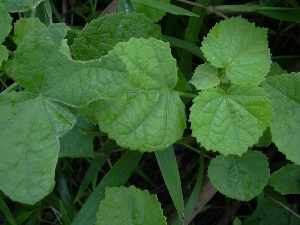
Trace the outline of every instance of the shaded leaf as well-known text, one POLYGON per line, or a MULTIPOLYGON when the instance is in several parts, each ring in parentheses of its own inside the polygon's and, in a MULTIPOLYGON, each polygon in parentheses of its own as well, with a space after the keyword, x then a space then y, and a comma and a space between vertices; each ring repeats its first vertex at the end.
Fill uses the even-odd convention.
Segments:
POLYGON ((96 59, 101 56, 105 55, 119 42, 124 42, 128 41, 131 37, 142 38, 155 37, 153 38, 161 39, 160 27, 154 23, 143 14, 110 14, 95 20, 94 20, 85 26, 83 29, 74 40, 73 49, 75 58, 81 60, 87 60, 96 59))
POLYGON ((266 157, 263 153, 256 151, 250 151, 240 156, 218 156, 211 161, 208 170, 208 175, 214 187, 223 194, 231 198, 237 199, 243 201, 248 201, 256 196, 261 193, 263 189, 267 184, 270 174, 268 162, 266 157))
POLYGON ((285 195, 286 194, 300 194, 300 166, 298 165, 289 164, 281 168, 277 171, 273 173, 272 174, 270 179, 269 182, 270 185, 274 186, 275 190, 285 195))
POLYGON ((3 4, 5 7, 9 12, 22 12, 27 11, 38 6, 43 0, 25 0, 27 1, 21 0, 0 0, 0 4, 3 4))
POLYGON ((273 114, 270 126, 272 136, 272 140, 278 148, 278 150, 285 154, 288 159, 300 165, 300 153, 299 151, 300 139, 299 140, 300 135, 300 73, 295 73, 291 74, 285 74, 277 76, 272 77, 268 77, 263 84, 263 86, 269 94, 273 108, 273 114))

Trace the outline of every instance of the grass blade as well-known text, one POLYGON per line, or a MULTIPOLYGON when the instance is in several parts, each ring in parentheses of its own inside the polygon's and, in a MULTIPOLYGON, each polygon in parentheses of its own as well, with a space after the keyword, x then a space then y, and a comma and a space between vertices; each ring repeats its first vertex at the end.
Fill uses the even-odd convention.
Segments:
POLYGON ((142 156, 142 153, 137 151, 128 151, 123 155, 105 176, 93 192, 87 201, 83 206, 76 216, 71 225, 94 225, 96 220, 96 214, 99 208, 99 204, 102 199, 104 199, 105 187, 118 186, 124 185, 124 184, 128 179, 137 166, 142 156))
POLYGON ((7 221, 12 225, 17 225, 16 220, 15 222, 14 218, 5 202, 1 196, 0 199, 0 212, 2 212, 7 221))
POLYGON ((184 204, 183 199, 181 184, 178 168, 173 146, 171 146, 166 149, 162 151, 157 151, 155 152, 156 158, 162 174, 170 195, 172 199, 177 211, 180 218, 183 219, 184 204))

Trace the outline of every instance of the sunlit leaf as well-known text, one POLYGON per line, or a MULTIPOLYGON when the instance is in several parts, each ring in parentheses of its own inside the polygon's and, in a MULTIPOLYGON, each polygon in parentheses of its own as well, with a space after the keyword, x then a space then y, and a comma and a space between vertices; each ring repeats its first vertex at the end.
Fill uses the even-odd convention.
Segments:
POLYGON ((218 23, 212 28, 207 36, 203 40, 201 49, 206 59, 214 66, 218 68, 224 68, 227 76, 233 84, 260 84, 269 71, 271 62, 271 58, 267 40, 267 29, 263 28, 255 27, 254 24, 248 22, 247 20, 240 17, 232 17, 234 18, 227 19, 218 23))
POLYGON ((237 85, 232 87, 226 92, 220 88, 216 88, 203 91, 193 100, 193 105, 191 108, 190 119, 192 131, 192 135, 208 150, 218 151, 222 154, 226 155, 231 154, 235 154, 242 155, 250 147, 256 143, 263 132, 269 125, 272 110, 267 94, 262 88, 253 86, 241 86, 237 85))

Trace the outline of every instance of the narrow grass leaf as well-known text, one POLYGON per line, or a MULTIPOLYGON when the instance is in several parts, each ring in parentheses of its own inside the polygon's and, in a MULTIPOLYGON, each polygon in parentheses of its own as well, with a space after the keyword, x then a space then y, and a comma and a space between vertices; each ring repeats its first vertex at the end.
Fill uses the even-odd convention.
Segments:
POLYGON ((0 197, 0 211, 7 221, 12 225, 17 225, 16 221, 15 221, 14 217, 10 211, 7 205, 3 199, 4 198, 0 197))
POLYGON ((104 195, 105 187, 119 186, 124 185, 130 176, 137 166, 142 156, 142 153, 135 151, 128 151, 123 155, 105 176, 98 185, 76 216, 71 225, 94 225, 96 220, 96 214, 99 208, 100 201, 105 197, 104 195))
POLYGON ((176 15, 181 15, 190 16, 199 17, 198 15, 180 7, 173 5, 166 1, 154 0, 131 0, 136 3, 140 3, 152 8, 160 10, 166 12, 176 15))
POLYGON ((176 208, 178 214, 181 219, 183 219, 184 209, 184 205, 182 191, 180 177, 177 164, 176 157, 174 151, 173 146, 171 146, 161 151, 156 151, 155 154, 160 169, 166 185, 168 189, 170 195, 176 208))

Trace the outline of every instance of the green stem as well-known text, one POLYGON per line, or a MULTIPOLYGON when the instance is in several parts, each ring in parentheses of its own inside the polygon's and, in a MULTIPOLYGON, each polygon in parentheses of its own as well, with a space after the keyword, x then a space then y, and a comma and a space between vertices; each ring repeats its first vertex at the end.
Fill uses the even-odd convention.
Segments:
POLYGON ((199 95, 190 93, 182 92, 178 92, 181 97, 183 97, 192 98, 192 99, 197 97, 199 95))
POLYGON ((18 86, 18 84, 17 83, 13 83, 13 84, 6 88, 2 93, 8 93, 14 91, 18 86))

